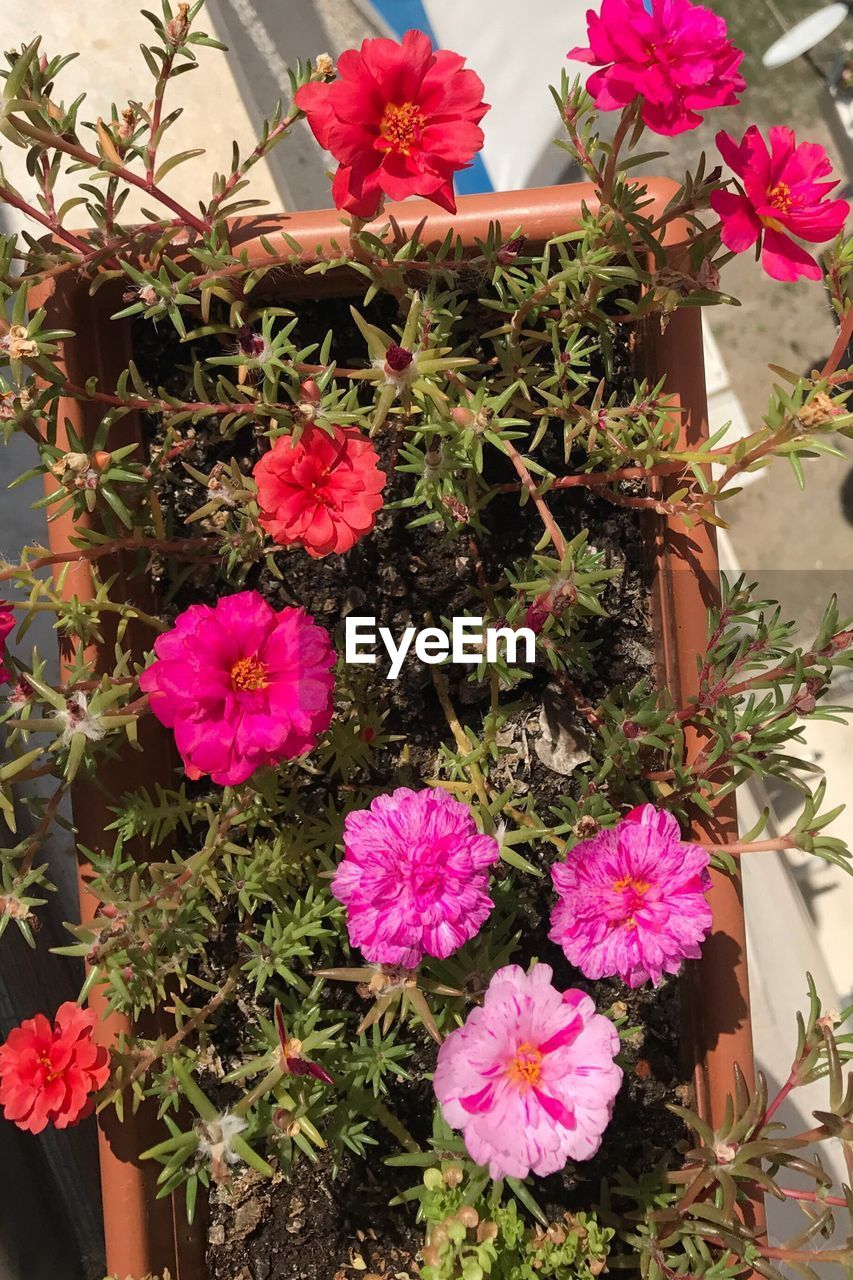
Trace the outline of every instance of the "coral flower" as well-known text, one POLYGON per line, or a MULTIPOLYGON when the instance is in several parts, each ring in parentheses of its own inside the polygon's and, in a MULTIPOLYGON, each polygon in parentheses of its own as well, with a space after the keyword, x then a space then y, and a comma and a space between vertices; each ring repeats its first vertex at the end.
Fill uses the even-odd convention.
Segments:
POLYGON ((0 600, 0 683, 12 680, 12 674, 5 664, 6 656, 5 643, 9 635, 15 628, 16 624, 13 610, 7 602, 0 600))
POLYGON ((827 152, 819 144, 806 142, 797 145, 794 132, 785 126, 769 129, 770 149, 755 125, 748 128, 739 146, 729 134, 721 131, 715 138, 722 157, 740 180, 741 193, 717 190, 710 197, 712 208, 720 216, 722 241, 732 252, 742 253, 761 241, 763 269, 774 279, 791 282, 802 276, 818 280, 822 274, 819 264, 792 236, 815 244, 834 238, 841 230, 850 210, 847 201, 827 198, 838 181, 821 181, 833 172, 827 152))
POLYGON ((500 858, 498 842, 478 831, 469 809, 439 787, 416 791, 404 787, 376 798, 367 809, 348 813, 344 829, 345 856, 332 881, 333 894, 346 905, 349 939, 371 963, 416 967, 425 954, 446 958, 476 934, 494 907, 488 892, 487 868, 500 858))
POLYGON ((447 1124, 462 1131, 468 1153, 479 1165, 487 1165, 492 1178, 546 1175, 560 1170, 568 1160, 588 1160, 598 1149, 623 1077, 614 1060, 619 1048, 619 1036, 610 1020, 596 1012, 592 999, 577 989, 560 992, 551 984, 552 970, 547 964, 535 964, 528 974, 517 966, 505 966, 492 976, 482 1007, 473 1009, 462 1027, 452 1032, 440 1047, 433 1086, 447 1124))
POLYGON ((172 630, 155 640, 155 661, 140 675, 140 687, 150 695, 150 708, 161 722, 174 730, 176 744, 191 779, 207 773, 219 785, 234 785, 244 781, 260 767, 272 766, 310 751, 331 722, 334 655, 329 635, 301 609, 289 607, 277 612, 256 591, 247 591, 219 599, 215 607, 195 604, 179 615, 172 630))
POLYGON ((705 895, 711 884, 707 868, 710 853, 702 847, 682 842, 677 820, 670 814, 645 804, 613 827, 577 844, 569 853, 566 862, 552 867, 552 877, 560 899, 553 909, 549 938, 560 945, 568 958, 588 979, 616 975, 633 988, 649 980, 658 984, 664 973, 676 973, 685 958, 696 958, 713 919, 705 895))
POLYGON ((331 436, 317 426, 306 427, 297 443, 287 436, 278 437, 270 451, 263 455, 254 468, 262 525, 276 542, 282 545, 300 544, 314 558, 347 551, 365 534, 373 528, 376 512, 382 507, 382 490, 387 476, 378 468, 378 458, 371 442, 355 427, 336 426, 331 436))
POLYGON ((40 1133, 50 1122, 60 1129, 76 1124, 92 1110, 92 1095, 105 1085, 110 1075, 108 1050, 93 1041, 95 1014, 67 1001, 57 1011, 54 1028, 42 1013, 13 1029, 0 1049, 0 1100, 6 1119, 33 1133, 40 1133))
POLYGON ((601 67, 588 79, 587 88, 599 110, 618 110, 628 105, 639 95, 642 99, 642 118, 649 129, 658 134, 675 135, 694 128, 702 122, 701 111, 736 103, 746 84, 738 69, 744 54, 728 40, 726 22, 709 9, 686 0, 653 0, 649 12, 643 0, 603 0, 599 16, 593 10, 587 13, 589 46, 572 49, 567 57, 601 67))
POLYGON ((453 173, 468 166, 484 142, 479 123, 489 107, 482 101, 483 83, 459 55, 445 50, 434 51, 427 35, 413 29, 404 34, 401 44, 386 38, 364 40, 360 50, 344 51, 338 62, 339 79, 331 84, 313 82, 300 87, 295 96, 295 105, 304 111, 316 139, 339 163, 332 190, 336 206, 364 219, 375 215, 384 194, 396 201, 419 194, 454 212, 453 173))

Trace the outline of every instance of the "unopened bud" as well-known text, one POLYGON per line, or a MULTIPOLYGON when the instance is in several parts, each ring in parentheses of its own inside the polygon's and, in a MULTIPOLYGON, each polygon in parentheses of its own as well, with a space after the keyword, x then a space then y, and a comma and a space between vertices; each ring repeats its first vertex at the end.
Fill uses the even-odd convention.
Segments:
POLYGON ((631 741, 641 735, 641 728, 633 721, 627 720, 623 722, 622 728, 624 736, 631 741))
POLYGON ((94 470, 100 473, 106 470, 109 466, 112 460, 112 454, 103 450, 98 450, 91 456, 91 465, 94 470))
POLYGON ((321 389, 315 379, 311 378, 306 378, 301 382, 299 396, 301 402, 316 405, 321 401, 322 395, 321 389))
POLYGON ((463 406, 455 406, 451 411, 451 417, 456 426, 462 429, 469 427, 474 423, 475 417, 471 410, 463 406))
POLYGON ((526 244, 526 238, 523 234, 503 244, 499 249, 497 255, 498 262, 502 265, 508 265, 515 261, 518 256, 523 252, 526 244))
POLYGON ((395 343, 391 343, 386 350, 386 366, 390 373, 398 375, 407 371, 414 360, 414 355, 412 351, 395 343))

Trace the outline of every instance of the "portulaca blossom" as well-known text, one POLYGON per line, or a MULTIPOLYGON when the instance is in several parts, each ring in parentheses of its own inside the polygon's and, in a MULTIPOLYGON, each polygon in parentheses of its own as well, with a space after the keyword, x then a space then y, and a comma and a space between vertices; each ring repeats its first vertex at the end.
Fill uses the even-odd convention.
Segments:
POLYGON ((596 1012, 592 999, 578 989, 561 992, 552 985, 552 968, 538 963, 527 974, 518 966, 505 966, 492 976, 482 1007, 473 1009, 462 1027, 452 1032, 440 1047, 433 1085, 446 1123, 462 1132, 471 1159, 488 1168, 492 1178, 544 1175, 558 1171, 570 1160, 587 1160, 597 1152, 622 1080, 622 1070, 614 1061, 620 1042, 612 1021, 596 1012))

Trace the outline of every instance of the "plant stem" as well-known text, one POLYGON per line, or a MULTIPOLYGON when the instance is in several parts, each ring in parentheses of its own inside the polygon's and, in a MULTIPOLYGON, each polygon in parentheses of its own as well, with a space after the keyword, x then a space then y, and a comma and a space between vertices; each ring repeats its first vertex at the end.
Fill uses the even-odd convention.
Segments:
POLYGON ((524 487, 533 501, 545 527, 552 539, 558 559, 562 562, 566 554, 566 545, 564 537, 553 517, 545 501, 532 478, 524 460, 512 441, 504 439, 503 444, 524 487))
POLYGON ((212 228, 209 222, 199 218, 175 200, 154 183, 135 173, 125 166, 118 166, 59 135, 40 128, 14 115, 9 115, 9 124, 19 133, 44 147, 60 150, 93 169, 113 173, 129 184, 145 192, 176 214, 186 226, 193 228, 200 236, 206 237, 212 228))
POLYGON ((127 537, 89 547, 84 547, 64 552, 58 552, 0 570, 0 582, 11 580, 17 576, 55 565, 87 560, 91 561, 125 550, 139 550, 174 555, 206 549, 208 540, 204 538, 170 540, 150 539, 150 540, 127 537))

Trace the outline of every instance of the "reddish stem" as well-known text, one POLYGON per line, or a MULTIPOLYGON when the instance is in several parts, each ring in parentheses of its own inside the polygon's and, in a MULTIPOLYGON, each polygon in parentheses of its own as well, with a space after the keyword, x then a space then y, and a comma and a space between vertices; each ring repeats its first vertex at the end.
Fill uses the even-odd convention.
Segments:
POLYGON ((821 372, 821 376, 825 378, 830 377, 836 372, 853 335, 853 304, 850 304, 845 312, 834 347, 821 372))

